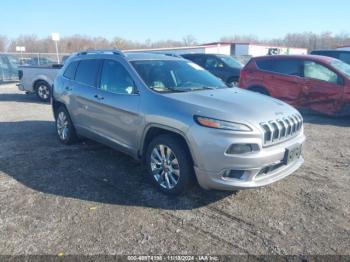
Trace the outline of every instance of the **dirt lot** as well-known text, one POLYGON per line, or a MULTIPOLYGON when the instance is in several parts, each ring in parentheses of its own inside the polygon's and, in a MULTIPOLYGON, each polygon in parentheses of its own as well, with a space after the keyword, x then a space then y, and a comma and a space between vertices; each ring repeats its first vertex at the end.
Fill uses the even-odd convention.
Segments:
POLYGON ((34 95, 26 95, 16 90, 15 85, 2 85, 0 92, 0 254, 57 254, 61 252, 68 254, 259 254, 350 254, 350 119, 334 119, 313 115, 304 115, 307 140, 304 166, 292 176, 270 186, 256 190, 242 191, 237 193, 206 191, 196 187, 189 193, 176 199, 169 198, 156 191, 146 180, 144 168, 127 156, 99 144, 89 141, 72 146, 63 146, 57 141, 50 106, 39 102, 34 95))

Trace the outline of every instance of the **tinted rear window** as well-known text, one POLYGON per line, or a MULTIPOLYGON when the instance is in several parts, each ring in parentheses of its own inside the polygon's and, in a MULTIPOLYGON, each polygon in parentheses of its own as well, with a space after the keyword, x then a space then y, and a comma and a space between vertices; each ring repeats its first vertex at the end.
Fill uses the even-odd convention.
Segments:
POLYGON ((263 60, 257 60, 256 63, 259 68, 263 70, 277 73, 281 74, 297 76, 302 76, 301 69, 301 64, 299 60, 295 59, 265 59, 263 60))
POLYGON ((338 52, 328 51, 314 51, 312 52, 311 53, 311 54, 316 55, 326 56, 330 57, 337 58, 339 57, 339 53, 338 52))
POLYGON ((96 59, 93 59, 89 60, 84 60, 80 61, 79 65, 78 65, 75 77, 75 80, 82 83, 87 85, 96 87, 97 77, 97 76, 101 61, 96 59))
POLYGON ((75 61, 68 65, 68 66, 65 71, 63 75, 67 78, 70 79, 74 79, 74 78, 76 71, 76 70, 78 63, 79 62, 75 61))
POLYGON ((346 63, 350 64, 350 52, 343 52, 345 53, 340 53, 339 58, 340 60, 346 63))
POLYGON ((190 55, 184 55, 186 56, 182 56, 186 59, 190 60, 199 65, 203 66, 205 63, 205 58, 204 56, 190 55))

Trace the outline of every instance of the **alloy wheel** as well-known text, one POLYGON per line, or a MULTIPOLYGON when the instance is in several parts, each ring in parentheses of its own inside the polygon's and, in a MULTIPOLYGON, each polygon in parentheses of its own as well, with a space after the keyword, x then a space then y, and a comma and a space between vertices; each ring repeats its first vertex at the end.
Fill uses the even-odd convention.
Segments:
POLYGON ((157 183, 163 188, 170 190, 174 188, 178 184, 180 176, 180 169, 177 157, 171 149, 170 147, 161 144, 154 147, 151 154, 151 163, 150 163, 153 176, 157 183))
POLYGON ((39 86, 38 89, 38 93, 39 97, 43 100, 47 100, 49 98, 50 92, 49 87, 45 85, 44 86, 43 84, 39 86))
POLYGON ((64 141, 68 138, 69 130, 68 123, 68 119, 65 113, 65 112, 60 111, 57 118, 57 125, 56 123, 57 129, 57 131, 59 136, 62 141, 64 141))

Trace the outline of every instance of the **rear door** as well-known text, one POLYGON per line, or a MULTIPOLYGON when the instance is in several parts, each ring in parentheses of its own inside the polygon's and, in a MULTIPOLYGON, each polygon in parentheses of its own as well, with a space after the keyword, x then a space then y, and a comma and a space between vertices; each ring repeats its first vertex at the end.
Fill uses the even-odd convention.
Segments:
POLYGON ((139 109, 140 96, 137 91, 135 84, 130 74, 123 63, 125 62, 121 61, 106 59, 103 63, 98 87, 95 91, 94 100, 94 106, 90 108, 90 114, 98 116, 94 123, 94 128, 102 137, 111 141, 121 146, 128 151, 135 153, 136 151, 138 141, 137 137, 140 125, 142 120, 140 116, 139 109))
POLYGON ((304 85, 304 81, 302 77, 302 61, 298 59, 292 58, 285 58, 273 59, 269 59, 257 60, 256 63, 259 69, 264 71, 263 80, 264 85, 268 90, 271 95, 285 101, 290 104, 297 106, 301 103, 302 97, 302 93, 304 85))
MULTIPOLYGON (((64 88, 66 93, 69 100, 67 106, 76 128, 84 130, 94 131, 96 128, 96 120, 99 116, 94 113, 94 109, 96 101, 95 97, 97 88, 98 74, 102 64, 102 60, 94 59, 88 59, 86 60, 81 60, 77 65, 74 81, 70 80, 66 80, 64 88)), ((63 76, 67 73, 69 66, 63 76)))
POLYGON ((340 110, 344 88, 344 79, 333 70, 327 66, 323 64, 314 61, 308 60, 304 60, 303 73, 305 80, 305 101, 304 106, 323 113, 328 114, 333 114, 339 110, 340 110))

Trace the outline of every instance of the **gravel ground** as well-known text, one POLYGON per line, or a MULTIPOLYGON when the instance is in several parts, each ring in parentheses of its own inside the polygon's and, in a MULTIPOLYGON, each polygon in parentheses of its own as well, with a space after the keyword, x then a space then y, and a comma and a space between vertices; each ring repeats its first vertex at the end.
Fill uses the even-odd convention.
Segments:
POLYGON ((13 85, 0 85, 0 254, 6 255, 23 254, 139 254, 331 254, 350 254, 350 118, 334 119, 310 114, 304 115, 307 140, 305 148, 305 164, 298 172, 283 180, 265 188, 236 192, 206 191, 196 187, 186 195, 174 199, 162 195, 147 182, 144 169, 131 158, 102 145, 89 141, 71 146, 63 146, 57 140, 50 106, 39 102, 34 95, 24 95, 13 85))

